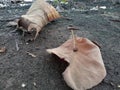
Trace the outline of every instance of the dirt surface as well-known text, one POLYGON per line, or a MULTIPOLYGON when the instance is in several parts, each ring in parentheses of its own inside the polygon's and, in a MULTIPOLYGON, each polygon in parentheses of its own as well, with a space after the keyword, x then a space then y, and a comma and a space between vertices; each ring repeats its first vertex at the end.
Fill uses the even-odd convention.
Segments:
POLYGON ((120 21, 119 23, 120 17, 120 7, 118 6, 110 9, 93 11, 67 11, 60 14, 62 15, 71 18, 72 20, 63 19, 59 19, 54 22, 50 23, 44 27, 37 39, 33 42, 26 42, 29 36, 30 38, 32 34, 27 34, 23 38, 20 32, 20 31, 13 32, 15 29, 15 27, 8 27, 8 22, 13 19, 13 18, 18 17, 23 14, 28 10, 23 8, 11 9, 0 9, 0 47, 6 47, 6 52, 2 53, 0 53, 0 90, 72 90, 66 84, 63 79, 62 74, 62 73, 65 69, 67 65, 66 63, 60 60, 57 56, 51 55, 46 52, 46 49, 58 47, 59 46, 68 39, 70 38, 70 31, 66 29, 68 25, 72 24, 76 26, 80 29, 74 32, 78 35, 77 36, 89 38, 91 40, 98 42, 101 47, 101 51, 107 72, 107 75, 105 79, 99 85, 89 90, 120 90, 120 21), (27 51, 36 55, 35 59, 26 53, 27 51))

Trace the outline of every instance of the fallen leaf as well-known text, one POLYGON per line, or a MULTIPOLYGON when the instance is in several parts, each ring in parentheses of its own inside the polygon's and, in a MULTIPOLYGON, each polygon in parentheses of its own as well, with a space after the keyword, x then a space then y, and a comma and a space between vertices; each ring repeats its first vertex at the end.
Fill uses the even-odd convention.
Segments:
POLYGON ((38 34, 45 25, 49 23, 49 22, 54 20, 60 17, 59 13, 58 13, 54 7, 45 1, 43 0, 37 0, 33 2, 33 3, 26 14, 21 16, 21 17, 18 22, 18 27, 21 28, 25 29, 29 32, 35 30, 36 32, 36 36, 35 34, 34 41, 38 35, 38 34))
POLYGON ((72 89, 77 90, 84 90, 89 89, 97 85, 98 84, 105 78, 106 74, 106 70, 104 66, 103 60, 101 54, 101 53, 98 46, 91 41, 86 38, 78 37, 76 37, 76 51, 74 51, 73 39, 71 39, 65 42, 65 43, 58 47, 53 49, 47 49, 47 52, 52 53, 56 55, 62 59, 63 59, 69 63, 69 65, 63 73, 64 80, 66 81, 67 85, 71 87, 72 89))
POLYGON ((0 53, 3 53, 7 50, 6 49, 5 47, 1 47, 0 49, 0 53))
POLYGON ((34 58, 36 57, 36 55, 32 53, 28 52, 26 52, 26 53, 34 58))

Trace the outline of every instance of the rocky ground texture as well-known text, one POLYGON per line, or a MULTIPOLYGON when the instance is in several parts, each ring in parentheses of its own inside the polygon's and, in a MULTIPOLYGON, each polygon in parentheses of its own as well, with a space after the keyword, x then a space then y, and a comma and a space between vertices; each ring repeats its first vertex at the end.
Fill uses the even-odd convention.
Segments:
POLYGON ((23 38, 20 31, 13 31, 17 28, 8 26, 8 22, 13 20, 26 12, 29 6, 28 7, 6 8, 0 9, 0 48, 5 46, 6 50, 4 53, 0 53, 0 90, 72 90, 66 84, 63 79, 62 74, 66 67, 67 66, 65 62, 61 61, 57 56, 51 55, 46 52, 46 49, 58 47, 60 45, 68 39, 69 39, 71 35, 69 30, 67 30, 68 25, 74 25, 78 27, 80 29, 75 31, 76 35, 81 37, 85 37, 89 39, 97 42, 101 47, 101 51, 107 72, 107 75, 105 79, 98 85, 90 90, 120 90, 120 5, 118 4, 114 5, 110 3, 98 3, 90 4, 88 7, 88 4, 84 4, 84 6, 82 2, 83 7, 82 8, 70 10, 63 11, 62 10, 61 15, 72 19, 68 19, 62 18, 50 23, 44 27, 37 39, 33 42, 27 42, 28 38, 31 37, 31 34, 27 34, 23 38), (107 7, 106 9, 98 9, 100 8, 95 6, 99 6, 103 5, 107 7), (32 57, 26 52, 28 52, 32 53, 36 55, 36 57, 32 57), (94 8, 98 8, 95 11, 94 8))

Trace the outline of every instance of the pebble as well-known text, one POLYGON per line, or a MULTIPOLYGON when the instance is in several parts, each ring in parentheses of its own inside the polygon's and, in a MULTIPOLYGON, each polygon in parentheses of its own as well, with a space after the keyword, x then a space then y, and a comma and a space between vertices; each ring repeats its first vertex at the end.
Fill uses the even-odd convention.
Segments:
POLYGON ((25 83, 22 83, 21 86, 22 87, 24 88, 26 85, 25 83))
POLYGON ((118 85, 118 88, 120 88, 120 85, 118 85))
POLYGON ((37 85, 36 82, 33 82, 33 85, 36 86, 37 85))

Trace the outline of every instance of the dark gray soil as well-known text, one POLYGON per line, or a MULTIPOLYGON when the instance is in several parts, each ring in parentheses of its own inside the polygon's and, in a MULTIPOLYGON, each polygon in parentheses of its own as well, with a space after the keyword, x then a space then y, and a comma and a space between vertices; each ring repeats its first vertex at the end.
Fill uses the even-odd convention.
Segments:
POLYGON ((99 85, 89 90, 120 90, 120 36, 120 8, 119 6, 109 9, 105 10, 91 11, 69 11, 61 13, 61 15, 71 18, 72 18, 72 20, 62 19, 64 18, 59 19, 54 22, 50 23, 44 27, 37 39, 33 42, 30 42, 26 43, 27 39, 27 38, 31 36, 31 34, 26 34, 24 38, 22 36, 20 32, 21 31, 13 32, 15 29, 15 27, 8 27, 7 24, 10 20, 23 14, 27 11, 27 9, 21 8, 6 10, 8 9, 0 9, 0 47, 6 47, 7 51, 4 53, 0 53, 0 90, 73 90, 68 87, 64 81, 62 76, 62 72, 64 71, 67 64, 59 59, 57 56, 51 55, 46 52, 46 49, 58 47, 59 46, 68 39, 70 38, 70 31, 66 29, 68 25, 72 24, 80 28, 76 31, 74 32, 78 35, 77 36, 89 38, 91 40, 98 42, 101 47, 101 51, 107 72, 107 75, 105 79, 99 85), (26 53, 27 51, 32 53, 38 56, 34 58, 30 56, 26 53), (19 48, 18 52, 16 48, 16 43, 18 43, 19 48), (20 86, 23 84, 27 85, 24 87, 20 86))

